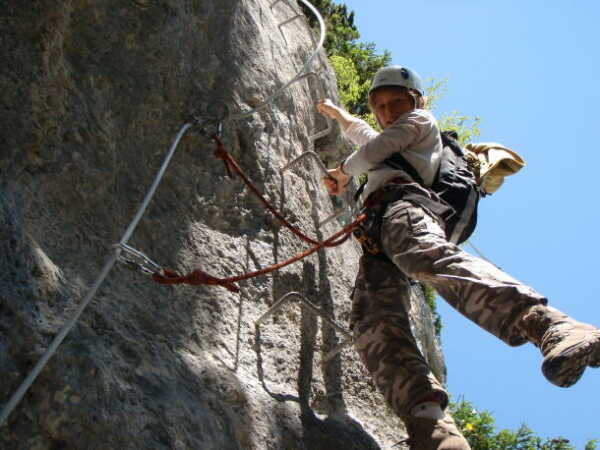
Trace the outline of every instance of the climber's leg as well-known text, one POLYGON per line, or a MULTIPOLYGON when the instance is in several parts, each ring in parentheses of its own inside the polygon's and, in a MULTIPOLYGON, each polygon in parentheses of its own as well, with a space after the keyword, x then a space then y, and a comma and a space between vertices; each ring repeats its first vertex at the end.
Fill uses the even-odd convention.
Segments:
POLYGON ((355 336, 355 346, 375 384, 395 412, 406 424, 409 437, 407 441, 412 449, 436 450, 446 449, 465 450, 471 448, 458 430, 449 414, 444 412, 448 402, 448 396, 444 388, 431 371, 428 364, 412 333, 407 310, 411 290, 409 280, 387 259, 366 255, 361 258, 359 271, 353 295, 352 325, 355 336))
POLYGON ((428 363, 420 350, 412 333, 405 303, 410 301, 410 286, 406 277, 389 261, 365 254, 361 259, 359 272, 353 296, 352 326, 355 336, 355 346, 372 378, 388 403, 399 416, 408 415, 412 407, 425 398, 435 396, 444 409, 447 405, 448 399, 446 391, 430 370, 428 363))
POLYGON ((465 316, 510 345, 520 345, 527 342, 515 325, 518 319, 524 311, 534 305, 546 303, 546 299, 531 288, 519 282, 488 262, 464 252, 461 248, 447 241, 440 220, 434 215, 423 208, 404 201, 398 201, 388 207, 384 216, 381 231, 382 246, 386 254, 402 272, 408 276, 431 285, 444 299, 465 316))

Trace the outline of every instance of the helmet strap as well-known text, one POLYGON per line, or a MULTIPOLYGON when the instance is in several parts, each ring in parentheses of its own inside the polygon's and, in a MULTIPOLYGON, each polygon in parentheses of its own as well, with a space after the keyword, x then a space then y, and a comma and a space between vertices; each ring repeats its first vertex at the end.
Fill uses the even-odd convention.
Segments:
POLYGON ((418 97, 412 89, 407 89, 407 92, 410 97, 411 97, 413 105, 413 109, 418 109, 419 105, 418 106, 419 99, 419 95, 418 97))

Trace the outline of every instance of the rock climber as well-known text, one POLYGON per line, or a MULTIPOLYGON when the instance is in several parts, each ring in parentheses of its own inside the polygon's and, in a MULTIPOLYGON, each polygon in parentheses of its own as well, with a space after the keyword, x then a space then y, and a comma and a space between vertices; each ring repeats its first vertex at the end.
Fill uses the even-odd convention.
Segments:
POLYGON ((447 412, 448 394, 438 379, 433 375, 412 334, 407 309, 411 279, 429 284, 450 304, 462 314, 509 345, 515 346, 530 342, 540 349, 543 356, 542 372, 556 386, 569 387, 580 378, 586 367, 600 367, 600 329, 577 321, 548 305, 545 297, 511 277, 492 264, 469 254, 446 238, 444 219, 430 205, 444 202, 430 188, 437 174, 442 153, 442 143, 436 119, 425 107, 425 96, 420 77, 414 70, 400 66, 389 66, 379 70, 374 77, 369 94, 369 105, 383 131, 377 132, 363 120, 355 117, 328 99, 321 100, 317 106, 319 113, 337 120, 347 137, 360 148, 348 157, 323 180, 330 195, 341 195, 353 177, 367 172, 368 180, 363 193, 364 204, 376 210, 379 220, 371 220, 365 231, 382 250, 378 255, 364 249, 352 296, 351 326, 355 337, 355 347, 375 384, 397 415, 406 423, 410 449, 469 449, 469 445, 447 412), (422 182, 416 182, 406 171, 387 165, 384 161, 399 151, 419 174, 422 182))

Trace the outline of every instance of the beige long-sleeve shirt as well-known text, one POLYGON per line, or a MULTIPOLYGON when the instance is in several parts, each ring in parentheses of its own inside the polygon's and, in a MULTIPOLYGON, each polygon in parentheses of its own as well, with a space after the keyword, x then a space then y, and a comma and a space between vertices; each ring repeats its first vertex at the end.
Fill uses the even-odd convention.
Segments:
POLYGON ((432 184, 439 167, 442 149, 441 139, 436 120, 431 113, 425 110, 417 109, 400 116, 390 127, 379 133, 364 121, 356 117, 346 129, 345 133, 351 141, 362 147, 347 158, 344 163, 344 171, 350 175, 357 176, 363 173, 368 173, 368 181, 363 194, 364 198, 392 179, 402 175, 404 171, 392 168, 382 162, 396 152, 401 152, 406 159, 417 171, 428 187, 432 184))

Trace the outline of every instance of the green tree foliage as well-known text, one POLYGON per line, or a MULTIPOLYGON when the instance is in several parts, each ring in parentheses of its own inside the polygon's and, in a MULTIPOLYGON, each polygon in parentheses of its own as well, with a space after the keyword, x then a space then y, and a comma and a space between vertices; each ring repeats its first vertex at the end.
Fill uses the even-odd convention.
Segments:
POLYGON ((456 111, 449 114, 443 114, 438 121, 441 130, 453 130, 458 134, 459 142, 463 145, 472 141, 474 137, 479 136, 480 132, 479 125, 482 120, 478 117, 473 118, 462 114, 456 111))
MULTIPOLYGON (((568 440, 562 437, 544 439, 536 435, 527 425, 523 423, 516 432, 505 429, 498 431, 493 416, 487 411, 480 412, 475 409, 471 403, 465 400, 461 400, 457 403, 452 403, 450 407, 454 419, 473 449, 484 450, 575 450, 568 440)), ((595 450, 599 440, 595 439, 587 442, 584 450, 595 450)))
MULTIPOLYGON (((437 121, 441 130, 452 130, 458 133, 460 143, 463 145, 472 141, 473 138, 480 135, 479 125, 482 120, 478 117, 470 117, 455 111, 451 113, 443 113, 437 121)), ((436 109, 438 100, 444 95, 447 90, 447 80, 435 81, 437 80, 429 80, 429 85, 426 89, 427 100, 426 104, 426 108, 432 110, 436 109)))
MULTIPOLYGON (((336 4, 330 0, 311 0, 311 2, 322 15, 327 28, 326 36, 324 45, 329 55, 334 54, 347 54, 350 48, 360 36, 358 31, 354 23, 354 12, 348 12, 346 4, 336 4)), ((311 27, 316 28, 319 22, 304 4, 300 4, 305 14, 308 18, 311 27)))
POLYGON ((347 57, 339 55, 330 55, 329 60, 335 71, 336 75, 339 95, 342 105, 348 105, 359 101, 361 95, 362 87, 359 82, 359 77, 357 69, 353 61, 347 57))
POLYGON ((425 283, 420 283, 426 302, 431 310, 433 321, 435 334, 441 341, 441 332, 443 327, 441 317, 437 310, 437 303, 436 299, 437 293, 434 288, 429 285, 425 283))
POLYGON ((368 93, 372 79, 376 72, 381 68, 391 63, 391 55, 387 50, 381 55, 377 54, 375 44, 371 43, 366 44, 362 43, 357 43, 350 49, 350 53, 346 55, 355 65, 358 77, 357 83, 360 91, 357 100, 345 105, 350 112, 356 114, 363 116, 369 114, 368 97, 368 93))
POLYGON ((599 439, 592 439, 586 443, 585 448, 584 450, 596 450, 598 446, 599 441, 600 443, 599 439))
MULTIPOLYGON (((361 116, 377 129, 376 122, 368 107, 368 91, 373 77, 378 69, 391 63, 391 53, 387 50, 379 54, 374 43, 364 43, 359 41, 360 34, 354 22, 354 12, 349 10, 344 3, 336 3, 332 0, 312 0, 311 2, 323 16, 327 27, 326 37, 324 45, 337 77, 339 95, 342 104, 349 112, 361 116)), ((470 142, 473 137, 479 135, 480 118, 471 118, 456 112, 449 114, 444 114, 439 121, 441 129, 451 129, 456 131, 459 135, 462 144, 470 142)), ((443 95, 447 88, 447 80, 438 81, 430 80, 430 84, 427 90, 427 108, 433 110, 439 98, 443 95)), ((318 25, 317 20, 303 3, 299 4, 307 16, 310 24, 315 29, 318 25)))

